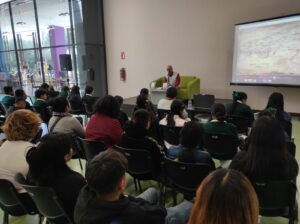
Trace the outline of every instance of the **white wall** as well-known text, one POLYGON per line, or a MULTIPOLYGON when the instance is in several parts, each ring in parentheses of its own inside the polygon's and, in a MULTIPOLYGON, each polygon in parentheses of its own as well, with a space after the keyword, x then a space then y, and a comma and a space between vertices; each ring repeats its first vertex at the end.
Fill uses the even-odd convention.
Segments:
POLYGON ((234 32, 234 24, 296 13, 300 13, 300 1, 296 0, 104 0, 105 27, 108 71, 108 88, 110 94, 117 94, 127 97, 136 96, 141 88, 149 86, 149 82, 163 75, 167 64, 172 64, 177 72, 184 74, 193 74, 199 76, 201 80, 201 93, 214 93, 217 98, 231 98, 231 94, 234 89, 246 91, 248 95, 248 102, 253 108, 260 109, 265 106, 269 94, 275 91, 281 91, 285 96, 286 111, 295 112, 300 112, 300 89, 265 87, 230 87, 233 52, 234 32), (120 82, 119 71, 124 66, 127 70, 127 82, 120 82), (123 50, 126 54, 126 60, 120 60, 120 54, 123 50))

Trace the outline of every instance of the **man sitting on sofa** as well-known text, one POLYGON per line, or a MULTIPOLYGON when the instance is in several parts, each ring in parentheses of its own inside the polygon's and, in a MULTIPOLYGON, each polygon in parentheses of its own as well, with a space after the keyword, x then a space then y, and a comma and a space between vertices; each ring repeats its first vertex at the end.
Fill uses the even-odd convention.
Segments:
POLYGON ((163 83, 167 83, 168 88, 169 87, 173 87, 177 88, 180 84, 180 77, 179 73, 175 72, 173 69, 172 65, 168 65, 167 68, 167 73, 164 78, 163 81, 163 83))

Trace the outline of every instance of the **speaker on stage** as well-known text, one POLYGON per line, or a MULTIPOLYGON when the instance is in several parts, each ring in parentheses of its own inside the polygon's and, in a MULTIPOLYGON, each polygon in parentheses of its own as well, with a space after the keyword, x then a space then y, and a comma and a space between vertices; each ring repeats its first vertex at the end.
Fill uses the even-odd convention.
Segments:
POLYGON ((60 61, 61 71, 72 71, 72 64, 71 55, 69 54, 61 54, 59 55, 60 61))

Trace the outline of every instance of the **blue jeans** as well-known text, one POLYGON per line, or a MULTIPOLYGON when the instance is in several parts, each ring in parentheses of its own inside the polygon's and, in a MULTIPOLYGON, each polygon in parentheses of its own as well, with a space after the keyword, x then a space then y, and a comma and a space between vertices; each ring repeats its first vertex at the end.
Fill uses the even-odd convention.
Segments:
MULTIPOLYGON (((187 223, 191 209, 193 205, 191 202, 185 200, 181 203, 180 204, 173 207, 167 208, 167 215, 165 219, 165 223, 168 224, 183 224, 187 223)), ((158 196, 157 192, 155 188, 149 188, 144 192, 138 196, 138 197, 143 199, 151 203, 156 204, 158 201, 158 196)))

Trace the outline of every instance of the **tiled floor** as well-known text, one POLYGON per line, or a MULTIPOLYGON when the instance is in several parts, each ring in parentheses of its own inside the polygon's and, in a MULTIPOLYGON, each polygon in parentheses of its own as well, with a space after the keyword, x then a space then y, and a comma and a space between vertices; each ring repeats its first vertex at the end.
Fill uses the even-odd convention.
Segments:
MULTIPOLYGON (((38 222, 38 217, 36 216, 23 216, 21 217, 10 217, 10 224, 37 224, 38 222)), ((293 119, 293 135, 295 138, 295 142, 298 149, 300 148, 300 122, 298 118, 296 119, 297 118, 293 119)), ((262 217, 260 223, 263 224, 287 224, 288 220, 284 218, 276 217, 277 218, 272 218, 262 217)), ((137 192, 135 192, 132 180, 129 176, 128 180, 128 184, 127 193, 134 195, 137 195, 137 192)), ((81 172, 79 165, 77 160, 72 160, 69 164, 72 169, 77 170, 75 171, 81 172)), ((147 181, 149 182, 143 182, 142 186, 145 190, 148 186, 157 186, 157 183, 156 183, 152 181, 147 181)), ((300 164, 300 152, 298 151, 297 150, 296 157, 299 164, 300 164)), ((2 222, 3 217, 3 213, 0 209, 0 222, 2 222)), ((300 188, 300 184, 299 179, 298 177, 297 184, 299 190, 300 188)), ((172 204, 170 202, 166 204, 168 205, 172 204)))

